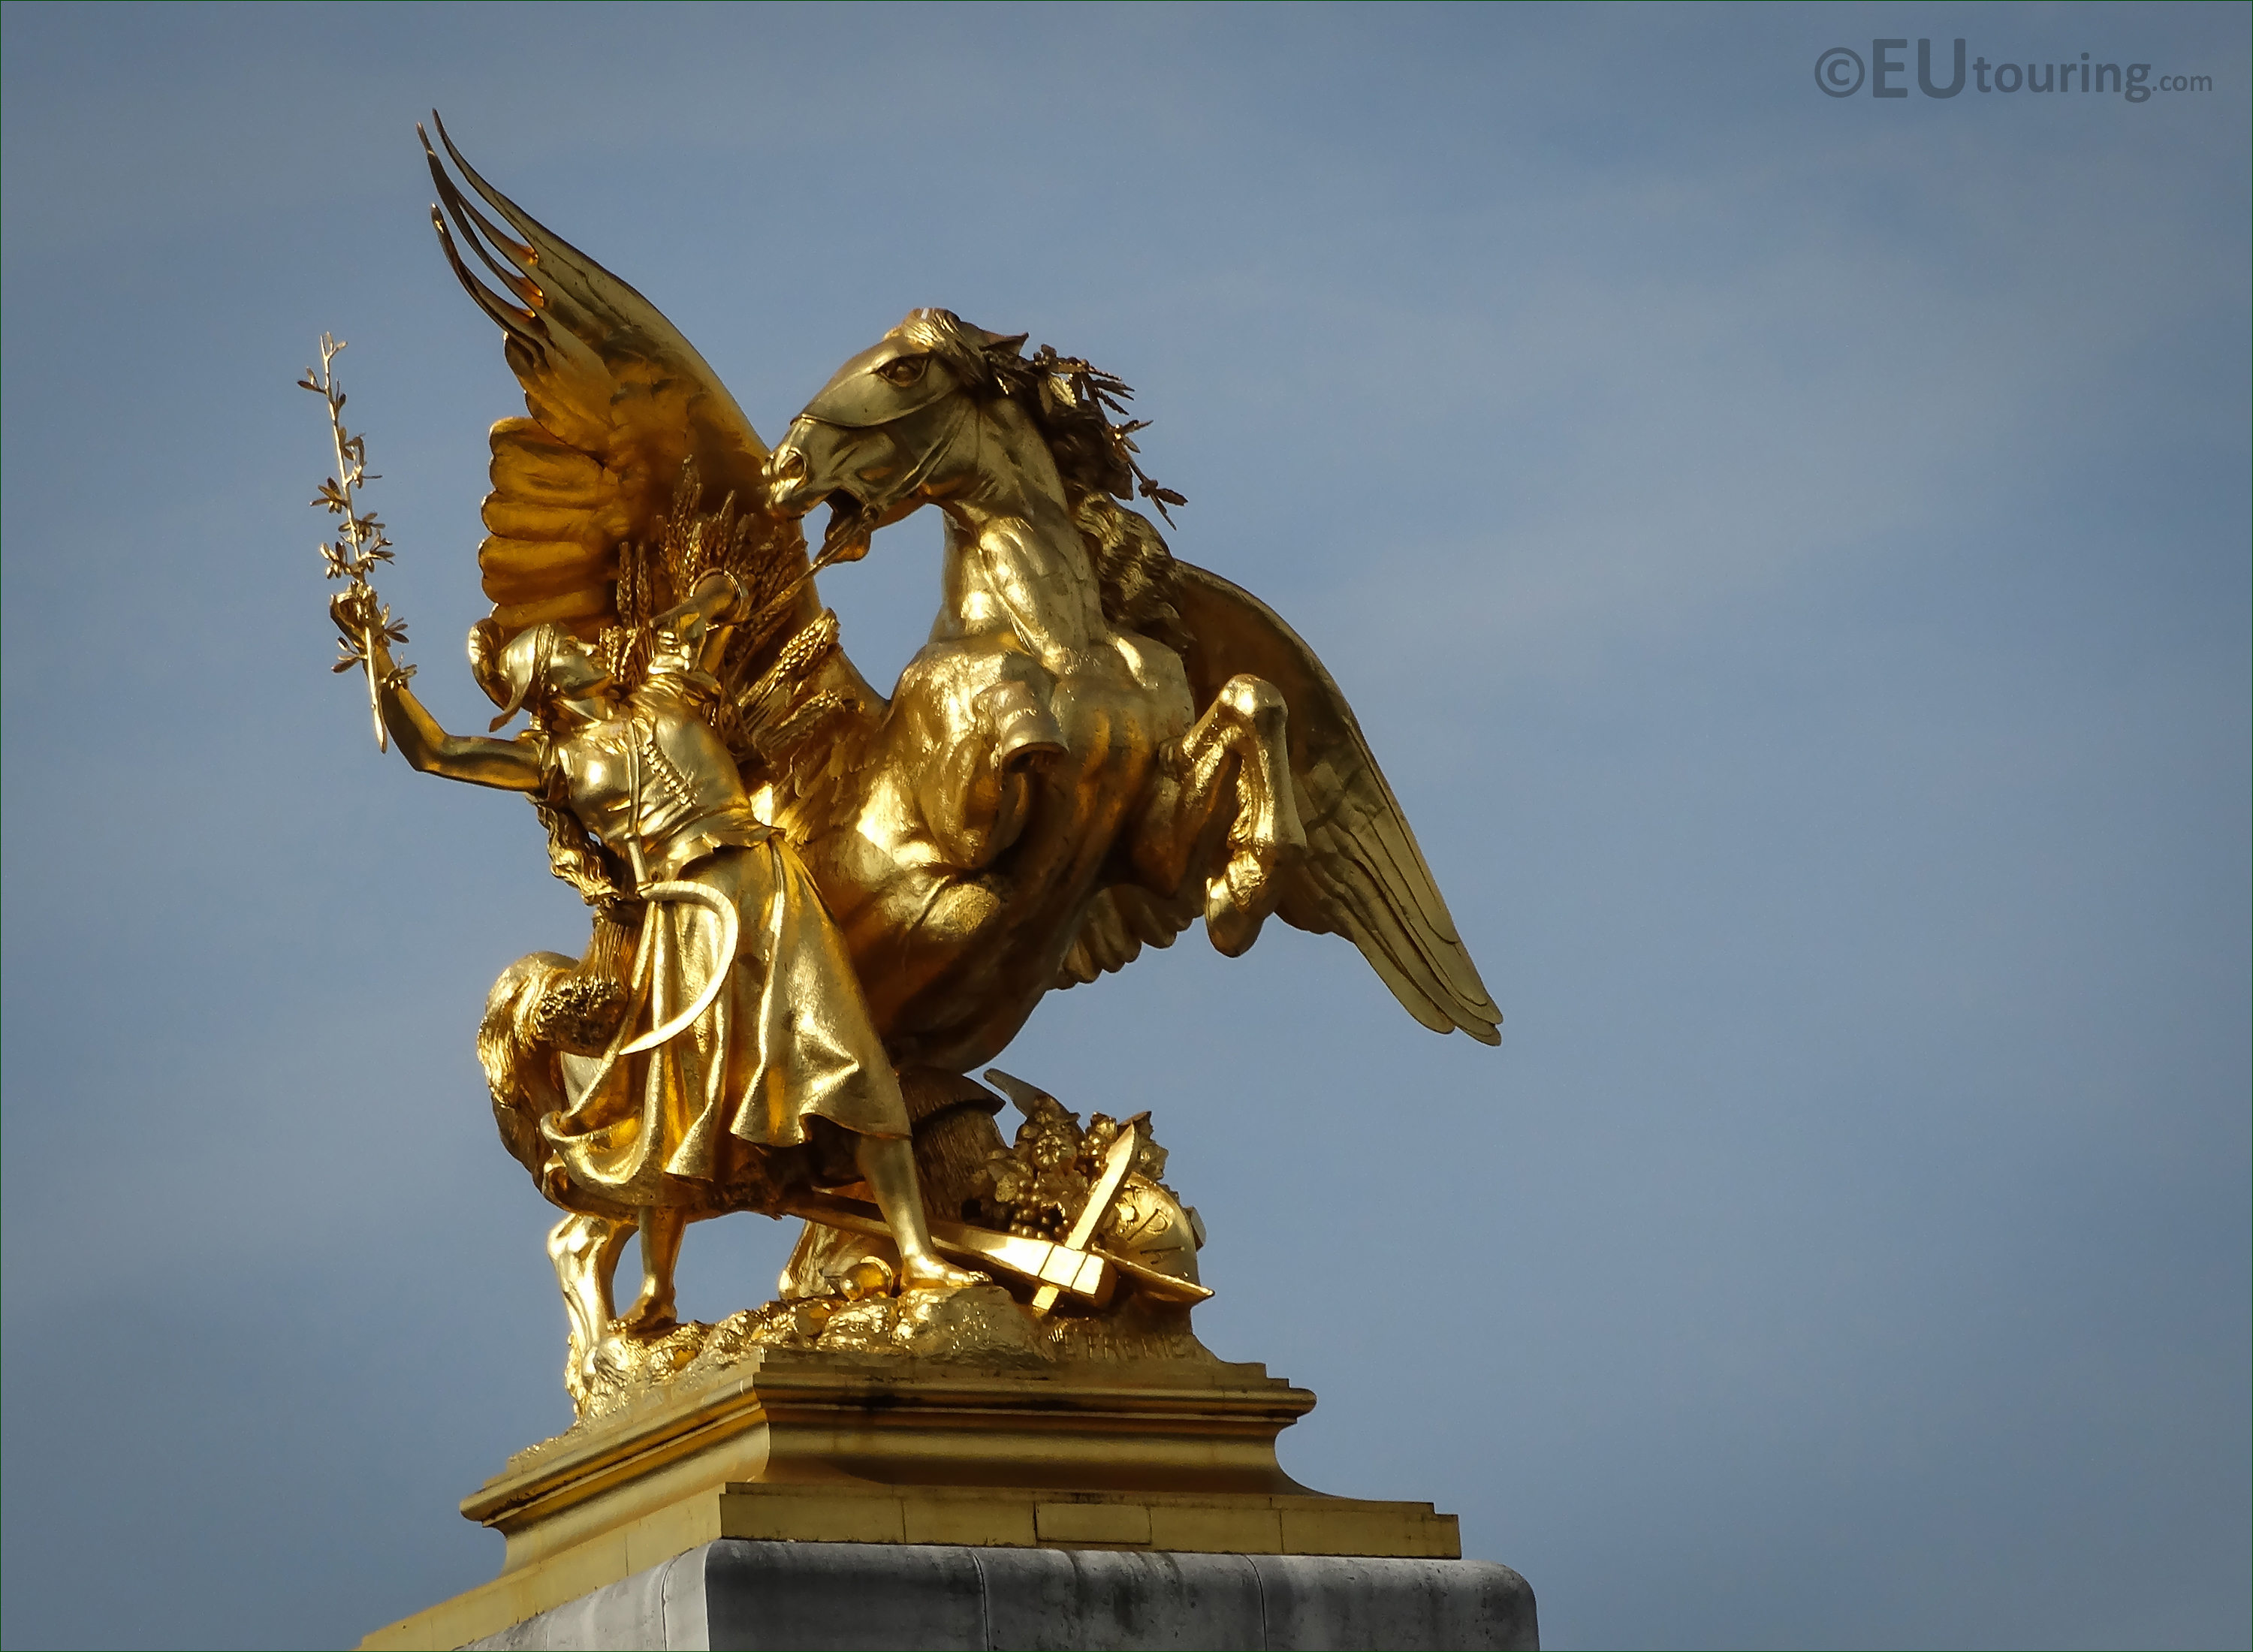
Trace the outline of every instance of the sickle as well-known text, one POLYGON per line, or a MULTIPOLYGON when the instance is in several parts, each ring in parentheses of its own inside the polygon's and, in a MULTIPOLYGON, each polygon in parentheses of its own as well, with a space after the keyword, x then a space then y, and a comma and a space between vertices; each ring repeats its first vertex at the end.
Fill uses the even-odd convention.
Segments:
POLYGON ((724 986, 734 965, 740 931, 739 917, 731 902, 700 883, 684 881, 666 881, 645 884, 638 893, 652 905, 660 901, 674 901, 701 906, 719 918, 721 939, 718 952, 722 961, 689 1005, 670 1021, 617 1049, 616 1056, 631 1055, 661 1045, 682 1032, 708 1009, 724 986))

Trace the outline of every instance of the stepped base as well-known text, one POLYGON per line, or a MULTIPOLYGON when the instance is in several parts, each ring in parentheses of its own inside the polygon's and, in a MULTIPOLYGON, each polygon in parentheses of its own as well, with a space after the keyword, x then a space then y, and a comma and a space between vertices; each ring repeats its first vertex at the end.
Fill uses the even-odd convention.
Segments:
POLYGON ((709 1544, 471 1643, 479 1648, 734 1649, 1538 1649, 1535 1600, 1522 1577, 1503 1565, 1465 1561, 1008 1550, 850 1544, 804 1544, 724 1540, 709 1544))
POLYGON ((532 1447, 463 1504, 463 1514, 502 1531, 508 1544, 499 1579, 368 1636, 364 1648, 457 1648, 563 1607, 572 1611, 690 1552, 728 1556, 738 1577, 743 1554, 768 1554, 765 1577, 799 1579, 847 1563, 823 1551, 904 1556, 884 1576, 929 1576, 938 1553, 979 1554, 967 1576, 987 1580, 996 1568, 1120 1566, 1130 1557, 1169 1576, 1199 1565, 1241 1593, 1248 1556, 1454 1563, 1461 1551, 1456 1519, 1424 1503, 1365 1502, 1323 1495, 1290 1481, 1275 1460, 1276 1435, 1313 1406, 1315 1398, 1253 1365, 1189 1359, 997 1367, 868 1354, 772 1349, 532 1447), (1114 1551, 1107 1560, 1051 1562, 1023 1557, 1068 1550, 1114 1551))

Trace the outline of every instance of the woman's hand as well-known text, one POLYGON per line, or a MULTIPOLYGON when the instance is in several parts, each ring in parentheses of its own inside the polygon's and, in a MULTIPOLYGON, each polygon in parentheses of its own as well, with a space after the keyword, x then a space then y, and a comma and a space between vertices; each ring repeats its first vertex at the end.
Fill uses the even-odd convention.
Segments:
POLYGON ((713 626, 747 618, 748 596, 743 585, 734 575, 721 568, 708 569, 698 581, 689 597, 657 617, 654 626, 660 631, 677 629, 680 622, 693 616, 713 626))
POLYGON ((380 644, 380 605, 372 587, 355 580, 330 597, 329 609, 332 620, 347 639, 364 646, 373 632, 380 644))

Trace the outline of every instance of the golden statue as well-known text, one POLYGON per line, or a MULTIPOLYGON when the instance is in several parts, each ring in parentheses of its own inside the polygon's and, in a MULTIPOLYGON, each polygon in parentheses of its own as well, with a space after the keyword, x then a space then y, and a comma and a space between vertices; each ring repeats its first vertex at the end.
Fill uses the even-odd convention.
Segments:
MULTIPOLYGON (((752 809, 736 764, 707 719, 719 689, 708 666, 724 652, 730 623, 751 617, 741 584, 716 568, 704 575, 689 598, 657 617, 640 685, 625 696, 585 645, 552 620, 530 626, 487 653, 493 630, 473 631, 473 664, 506 721, 527 708, 533 732, 515 741, 448 735, 401 681, 383 689, 384 721, 409 763, 426 773, 541 796, 582 879, 606 902, 596 943, 613 960, 628 944, 617 909, 634 910, 631 966, 589 983, 570 964, 534 957, 512 968, 496 993, 512 1011, 528 1002, 560 1054, 561 1084, 543 1091, 539 1116, 512 1118, 511 1143, 558 1206, 610 1220, 611 1244, 638 1227, 645 1283, 617 1330, 643 1339, 674 1326, 673 1268, 686 1221, 742 1207, 774 1208, 785 1166, 850 1163, 830 1181, 865 1180, 890 1228, 906 1287, 960 1286, 983 1279, 945 1264, 931 1249, 910 1151, 907 1108, 839 938, 795 852, 752 809), (632 875, 624 888, 608 882, 586 835, 632 875)), ((504 1036, 485 1052, 516 1101, 527 1080, 504 1036)), ((361 630, 352 596, 338 600, 345 629, 361 630)), ((373 643, 374 670, 392 671, 383 638, 373 643)))
MULTIPOLYGON (((426 139, 438 238, 464 287, 499 327, 530 415, 494 424, 480 566, 492 610, 470 634, 471 669, 499 710, 490 738, 448 735, 415 697, 389 647, 404 637, 366 580, 389 542, 357 502, 366 453, 342 429, 329 340, 310 387, 329 396, 339 474, 316 501, 345 519, 329 557, 345 669, 364 669, 379 729, 418 770, 528 794, 546 826, 552 866, 594 909, 583 955, 532 953, 495 983, 478 1039, 503 1139, 565 1216, 549 1238, 572 1328, 567 1379, 584 1426, 758 1349, 1009 1360, 1210 1360, 1188 1330, 1203 1224, 1168 1187, 1147 1115, 1088 1122, 1033 1085, 987 1070, 1025 1118, 1012 1146, 993 1123, 1001 1098, 977 1080, 1051 989, 1092 982, 1202 918, 1221 952, 1241 955, 1269 917, 1350 939, 1419 1022, 1497 1043, 1499 1018, 1350 707, 1314 652, 1271 609, 1224 578, 1175 558, 1136 498, 1166 518, 1183 500, 1142 472, 1121 382, 1082 360, 920 309, 842 366, 770 451, 702 359, 646 299, 526 213, 470 168, 439 126, 461 187, 426 139), (884 697, 847 659, 814 575, 867 554, 874 531, 930 504, 945 516, 942 603, 927 642, 884 697), (712 1327, 678 1322, 671 1274, 686 1223, 739 1209, 807 1218, 776 1301, 712 1327), (611 1271, 638 1231, 645 1279, 623 1314, 612 1306, 611 1271), (827 531, 811 556, 798 523, 826 504, 827 531)), ((1274 1430, 1313 1402, 1261 1400, 1270 1477, 1274 1430)))

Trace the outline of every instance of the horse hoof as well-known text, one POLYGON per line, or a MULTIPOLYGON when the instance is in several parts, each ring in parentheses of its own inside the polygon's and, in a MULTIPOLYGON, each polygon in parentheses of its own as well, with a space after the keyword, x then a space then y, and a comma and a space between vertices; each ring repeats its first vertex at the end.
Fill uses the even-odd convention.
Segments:
POLYGON ((1004 770, 1051 762, 1065 754, 1067 748, 1064 732, 1050 708, 1022 682, 1008 682, 987 689, 978 696, 980 713, 991 729, 993 760, 997 768, 1004 770))
POLYGON ((1266 913, 1240 906, 1225 890, 1225 886, 1215 880, 1215 888, 1221 892, 1209 897, 1204 915, 1208 935, 1215 949, 1228 958, 1239 957, 1254 944, 1264 924, 1266 913))
POLYGON ((1275 892, 1270 879, 1270 855, 1247 850, 1232 856, 1221 875, 1209 880, 1203 914, 1211 943, 1224 956, 1239 957, 1254 944, 1274 903, 1275 892))

